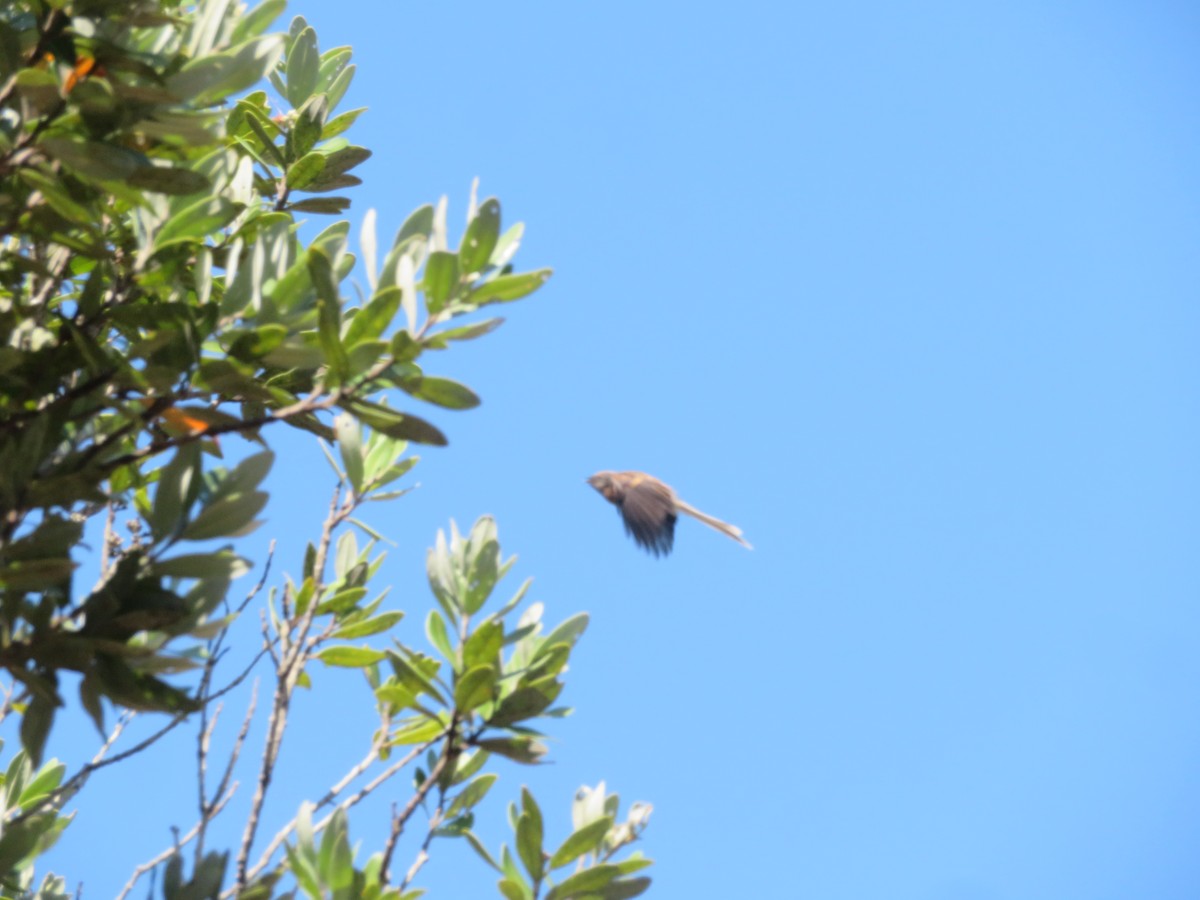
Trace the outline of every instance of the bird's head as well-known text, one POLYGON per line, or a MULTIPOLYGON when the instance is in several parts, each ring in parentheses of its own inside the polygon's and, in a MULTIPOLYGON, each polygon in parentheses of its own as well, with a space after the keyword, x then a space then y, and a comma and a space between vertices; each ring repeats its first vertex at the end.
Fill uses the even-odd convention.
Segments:
POLYGON ((617 502, 620 493, 615 476, 616 473, 609 471, 602 471, 596 473, 587 479, 587 483, 600 493, 611 502, 617 502))

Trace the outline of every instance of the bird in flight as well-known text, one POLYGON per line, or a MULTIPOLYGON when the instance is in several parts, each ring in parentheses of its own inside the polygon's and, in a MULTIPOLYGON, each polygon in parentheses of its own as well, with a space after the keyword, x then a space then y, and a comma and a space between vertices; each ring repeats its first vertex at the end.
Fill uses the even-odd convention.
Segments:
POLYGON ((739 528, 708 515, 681 500, 669 486, 646 473, 634 471, 617 472, 601 471, 587 479, 588 483, 619 509, 627 532, 639 546, 656 556, 669 554, 673 546, 674 530, 678 512, 687 514, 752 550, 739 528))

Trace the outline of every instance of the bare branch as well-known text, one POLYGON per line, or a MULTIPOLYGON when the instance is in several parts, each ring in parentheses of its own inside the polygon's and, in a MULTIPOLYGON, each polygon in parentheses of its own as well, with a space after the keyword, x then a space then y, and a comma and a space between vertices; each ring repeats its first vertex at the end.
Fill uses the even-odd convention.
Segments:
POLYGON ((443 785, 439 784, 438 805, 429 821, 425 838, 414 860, 399 887, 399 892, 402 896, 416 876, 420 869, 429 860, 429 849, 437 829, 442 825, 444 819, 446 791, 443 785))
POLYGON ((102 542, 100 568, 101 583, 108 578, 113 554, 120 549, 120 540, 116 533, 115 520, 117 503, 110 501, 107 505, 107 511, 102 542))
POLYGON ((390 867, 395 848, 407 822, 415 811, 438 781, 449 760, 452 737, 448 735, 446 741, 445 748, 425 780, 410 799, 401 813, 393 816, 391 832, 385 847, 381 869, 383 882, 387 883, 391 880, 390 867))
POLYGON ((319 606, 324 571, 333 533, 356 508, 357 500, 351 495, 342 502, 340 483, 332 493, 328 514, 324 522, 313 565, 314 591, 310 602, 299 618, 286 621, 278 630, 279 651, 276 660, 276 683, 254 795, 237 856, 234 892, 238 892, 247 885, 249 859, 287 724, 290 701, 297 682, 311 655, 312 647, 306 640, 319 606))

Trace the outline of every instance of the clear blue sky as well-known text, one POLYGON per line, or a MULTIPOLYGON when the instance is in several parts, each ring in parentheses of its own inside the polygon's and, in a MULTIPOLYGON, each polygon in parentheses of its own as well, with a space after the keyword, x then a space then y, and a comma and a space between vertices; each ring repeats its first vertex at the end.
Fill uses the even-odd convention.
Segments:
MULTIPOLYGON (((453 443, 423 453, 416 494, 376 511, 375 522, 399 543, 385 572, 414 642, 428 604, 422 557, 437 527, 490 512, 553 620, 586 609, 594 620, 572 667, 567 698, 578 714, 561 725, 551 768, 506 771, 478 818, 495 847, 506 800, 528 781, 560 830, 576 786, 598 781, 657 807, 644 848, 657 862, 651 896, 925 900, 1180 900, 1200 896, 1200 552, 1200 309, 1200 8, 1184 2, 536 4, 295 2, 327 47, 352 44, 359 69, 348 106, 369 105, 354 138, 374 150, 350 216, 375 206, 385 236, 416 206, 446 193, 460 228, 472 176, 529 230, 518 263, 554 266, 557 275, 494 336, 445 355, 440 372, 476 387, 485 404, 473 413, 432 413, 453 443), (599 468, 644 468, 674 485, 689 502, 744 527, 753 553, 692 522, 680 522, 674 556, 656 561, 637 550, 584 478, 599 468)), ((143 814, 129 814, 127 859, 99 853, 113 824, 84 803, 57 859, 96 897, 110 896, 134 863, 171 842, 167 825, 191 826, 190 786, 166 778, 188 742, 96 778, 97 796, 114 798, 140 775, 148 780, 143 814)), ((355 738, 371 714, 320 692, 301 702, 284 774, 318 794, 365 748, 355 738)), ((271 483, 278 501, 259 537, 280 539, 277 570, 294 571, 324 509, 326 467, 316 451, 292 441, 271 483)), ((442 847, 425 871, 435 896, 494 896, 493 875, 456 848, 442 847)), ((363 858, 379 846, 388 797, 355 830, 363 858)), ((270 814, 281 822, 304 795, 282 789, 270 814)))

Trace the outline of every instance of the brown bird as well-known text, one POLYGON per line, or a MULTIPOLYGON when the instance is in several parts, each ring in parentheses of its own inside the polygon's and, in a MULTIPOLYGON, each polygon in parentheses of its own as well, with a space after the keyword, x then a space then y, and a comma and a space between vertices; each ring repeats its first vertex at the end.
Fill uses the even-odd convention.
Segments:
POLYGON ((617 472, 601 471, 587 479, 588 483, 610 502, 618 507, 627 532, 637 544, 656 556, 669 554, 673 546, 674 530, 678 512, 687 514, 751 549, 751 545, 743 539, 741 529, 703 513, 680 499, 668 485, 645 473, 634 471, 617 472))

